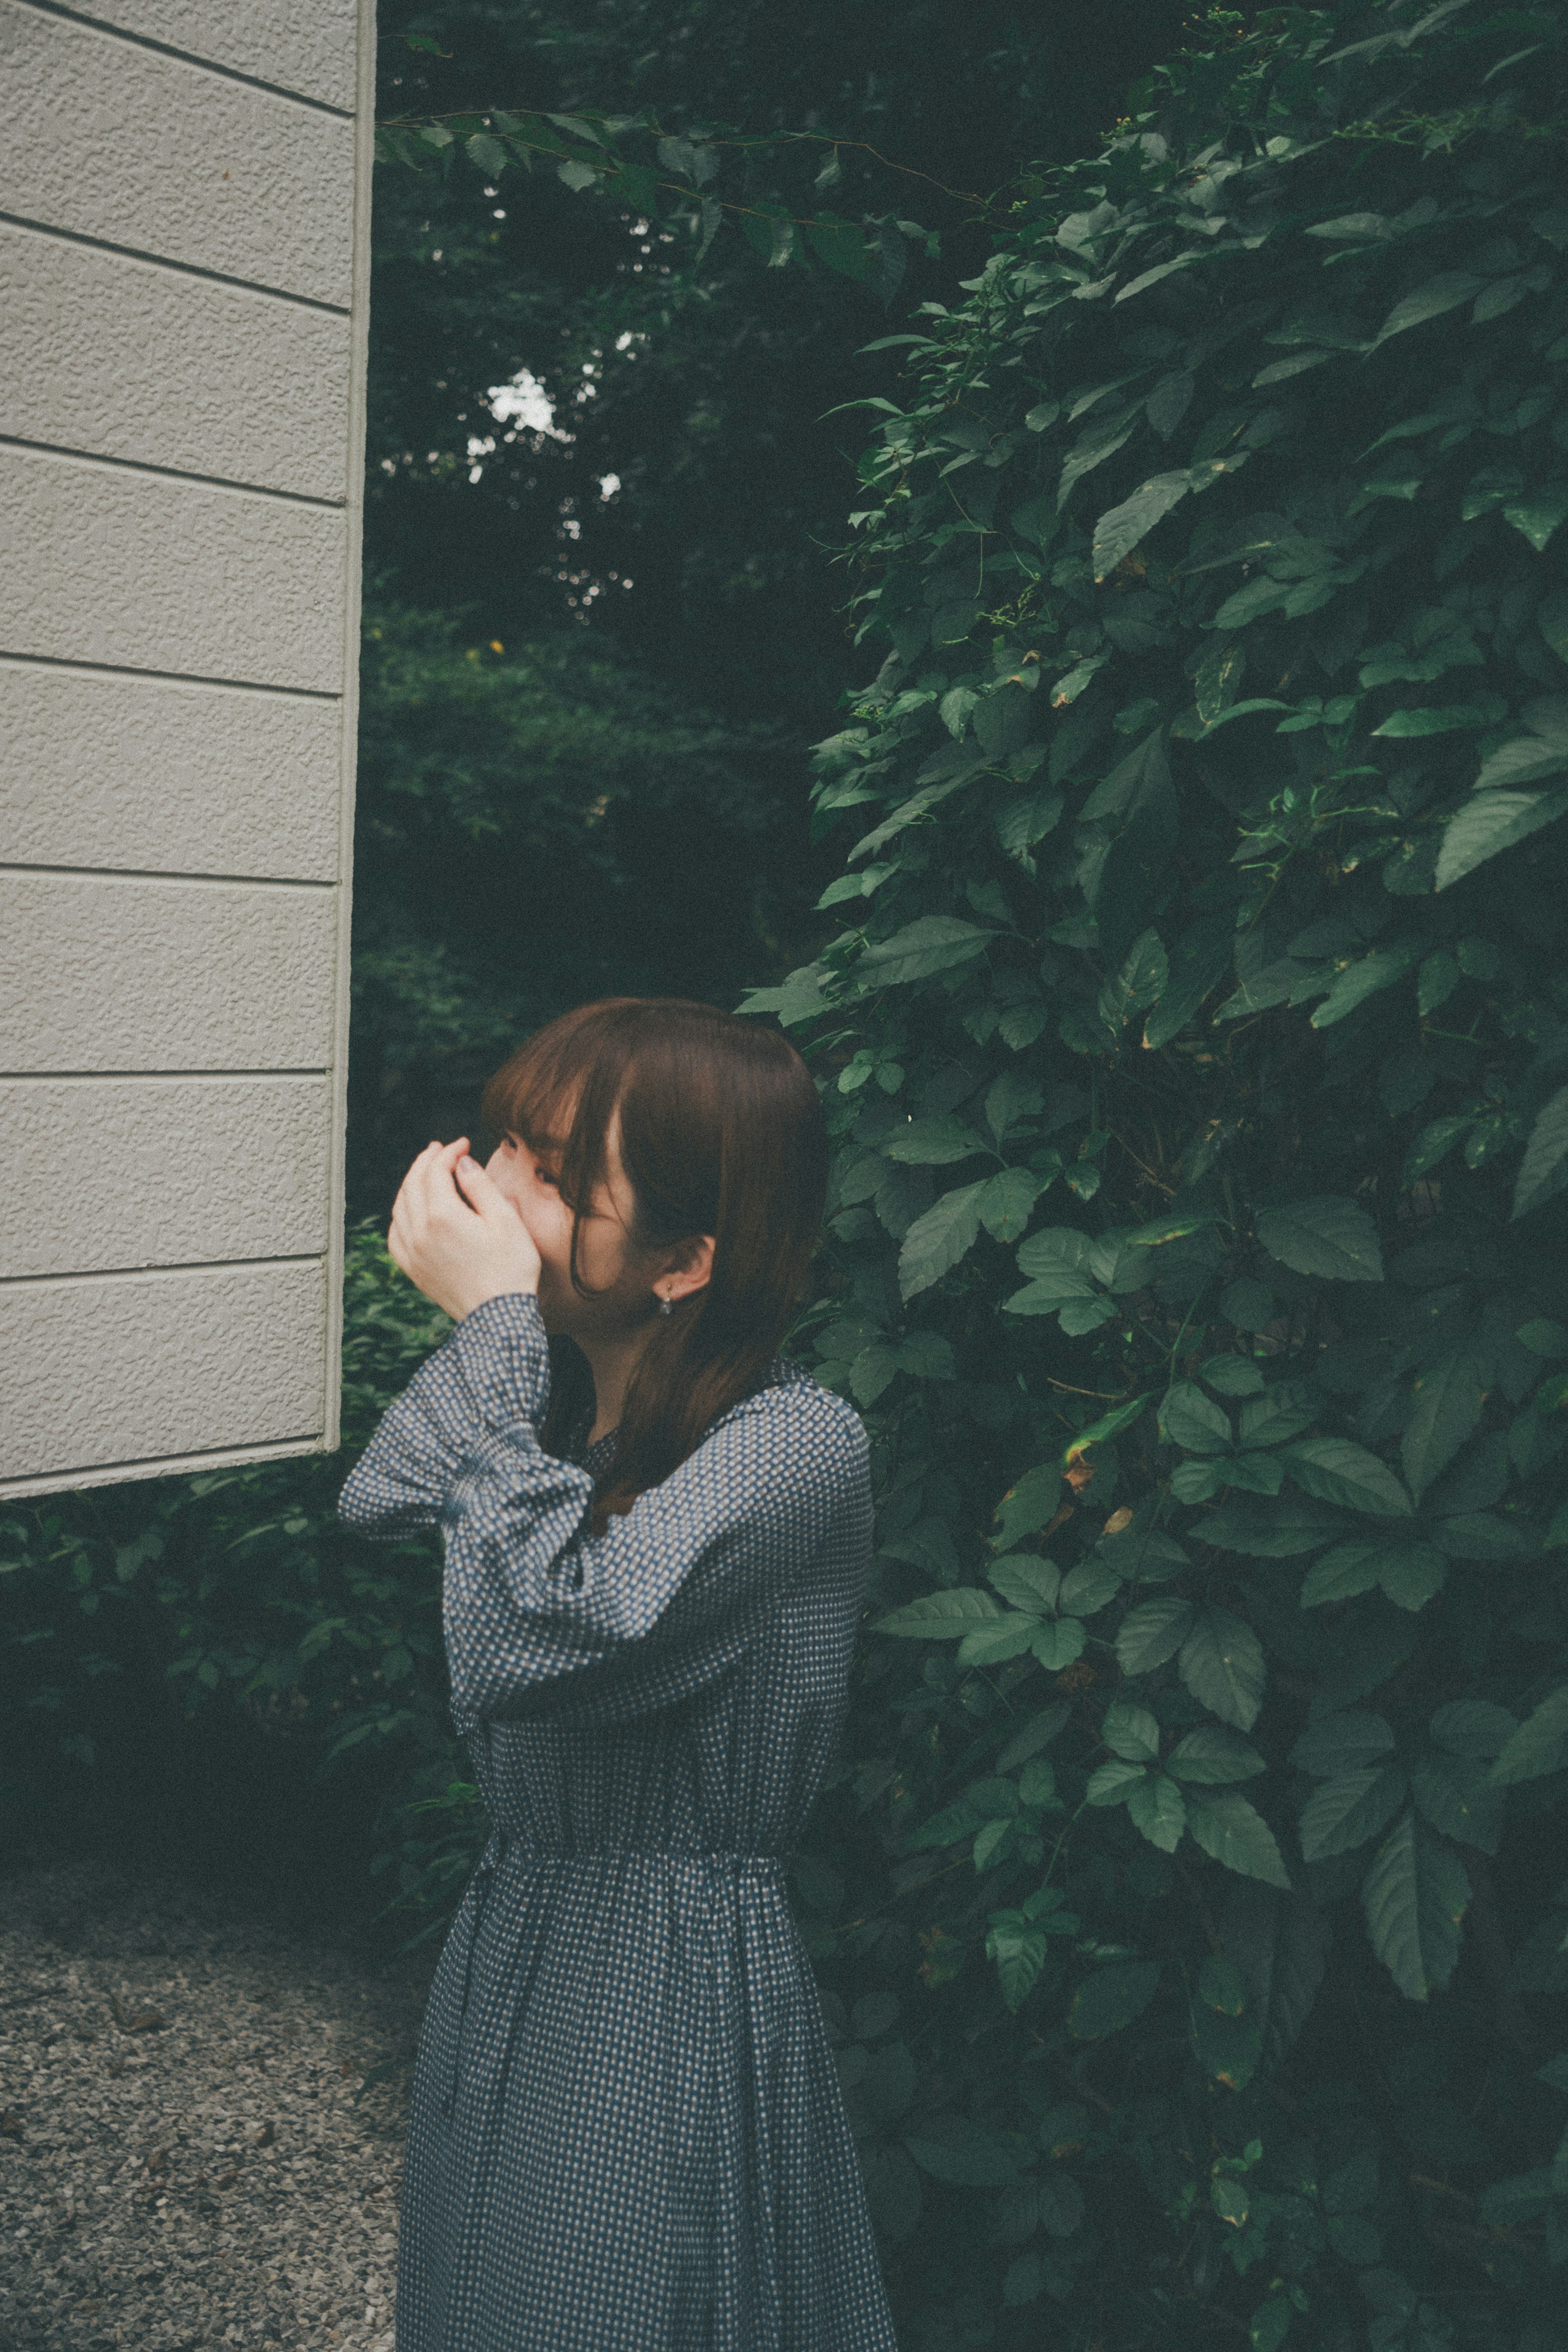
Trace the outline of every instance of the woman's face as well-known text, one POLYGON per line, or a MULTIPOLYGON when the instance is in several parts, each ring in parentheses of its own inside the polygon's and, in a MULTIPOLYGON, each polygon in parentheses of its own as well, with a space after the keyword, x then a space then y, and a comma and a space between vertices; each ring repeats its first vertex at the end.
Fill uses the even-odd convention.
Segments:
POLYGON ((517 1138, 503 1141, 487 1162, 486 1172, 515 1207, 541 1256, 538 1303, 548 1331, 577 1338, 611 1337, 646 1322, 653 1306, 653 1288, 660 1269, 635 1249, 631 1237, 635 1198, 621 1162, 614 1127, 607 1138, 606 1179, 581 1217, 578 1241, 578 1273, 593 1297, 584 1298, 572 1285, 570 1264, 574 1215, 559 1191, 559 1149, 533 1148, 517 1138))

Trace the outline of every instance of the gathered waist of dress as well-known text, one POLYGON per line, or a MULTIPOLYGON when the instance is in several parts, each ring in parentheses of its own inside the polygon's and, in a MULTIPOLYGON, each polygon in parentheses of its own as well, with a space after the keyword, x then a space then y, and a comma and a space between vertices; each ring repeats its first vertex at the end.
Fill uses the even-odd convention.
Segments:
POLYGON ((481 1855, 478 1867, 492 1871, 504 1865, 509 1868, 628 1863, 701 1869, 724 1874, 782 1879, 789 1860, 786 1855, 750 1851, 615 1844, 591 1845, 549 1844, 500 1830, 493 1832, 481 1855))

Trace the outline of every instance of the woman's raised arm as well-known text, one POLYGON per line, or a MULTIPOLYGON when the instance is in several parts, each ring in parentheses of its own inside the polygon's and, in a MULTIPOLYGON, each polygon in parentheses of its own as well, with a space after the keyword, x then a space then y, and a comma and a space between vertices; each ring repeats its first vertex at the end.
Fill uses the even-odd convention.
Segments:
POLYGON ((543 1453, 536 1433, 548 1397, 548 1359, 536 1302, 521 1297, 494 1299, 467 1318, 388 1415, 342 1496, 345 1523, 382 1538, 440 1521, 445 1531, 444 1619, 454 1709, 460 1724, 570 1712, 584 1703, 600 1720, 664 1707, 704 1685, 743 1654, 766 1616, 821 1560, 830 1535, 862 1563, 869 1551, 870 1512, 864 1432, 851 1407, 805 1377, 761 1391, 732 1409, 685 1463, 596 1536, 591 1529, 592 1477, 543 1453))

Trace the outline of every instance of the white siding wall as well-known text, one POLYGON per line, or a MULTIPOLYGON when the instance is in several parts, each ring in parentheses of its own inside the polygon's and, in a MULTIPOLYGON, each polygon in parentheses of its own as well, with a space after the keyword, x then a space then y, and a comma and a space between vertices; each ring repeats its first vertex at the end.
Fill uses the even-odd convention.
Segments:
POLYGON ((337 1444, 342 1137, 374 0, 78 0, 68 16, 30 0, 0 0, 0 70, 7 131, 0 154, 0 1494, 33 1492, 329 1447, 337 1444))

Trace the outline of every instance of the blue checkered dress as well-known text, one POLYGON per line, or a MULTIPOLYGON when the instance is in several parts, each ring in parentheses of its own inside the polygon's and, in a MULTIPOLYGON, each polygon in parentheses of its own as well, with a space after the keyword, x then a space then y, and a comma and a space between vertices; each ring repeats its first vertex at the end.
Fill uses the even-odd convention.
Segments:
POLYGON ((782 1868, 822 1780, 841 1719, 870 1545, 865 1435, 850 1407, 783 1360, 671 1476, 593 1536, 589 1505, 613 1441, 570 1461, 540 1449, 549 1360, 537 1302, 518 1294, 488 1301, 463 1321, 388 1413, 341 1497, 348 1526, 383 1539, 439 1523, 445 1535, 444 1616, 455 1722, 470 1749, 493 1832, 444 1946, 422 2034, 409 2137, 397 2305, 397 2352, 894 2352, 894 2340, 851 2140, 809 1968, 787 1905, 782 1868))

